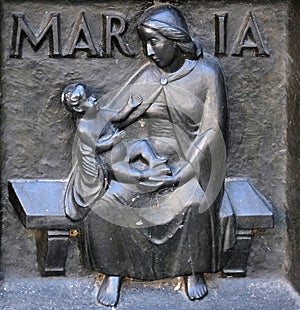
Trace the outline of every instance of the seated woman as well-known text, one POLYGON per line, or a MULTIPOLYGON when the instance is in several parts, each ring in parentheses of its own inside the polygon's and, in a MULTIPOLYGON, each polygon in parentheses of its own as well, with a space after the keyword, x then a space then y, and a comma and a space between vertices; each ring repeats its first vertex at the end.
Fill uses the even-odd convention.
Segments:
MULTIPOLYGON (((220 254, 223 248, 218 239, 220 229, 218 214, 222 197, 225 172, 225 151, 226 95, 223 74, 219 64, 209 55, 202 53, 201 48, 190 36, 186 22, 180 11, 171 5, 155 5, 145 11, 139 20, 138 31, 145 55, 151 60, 139 70, 109 103, 106 107, 124 106, 131 94, 140 94, 144 100, 118 124, 118 128, 126 132, 126 137, 114 144, 109 152, 96 151, 97 137, 85 144, 77 153, 77 161, 66 194, 66 214, 73 220, 83 219, 81 249, 86 267, 105 275, 97 297, 99 302, 108 306, 117 305, 122 279, 126 277, 147 280, 154 280, 183 276, 188 297, 192 300, 200 299, 208 293, 203 272, 214 272, 221 268, 220 254), (132 156, 142 152, 149 146, 154 155, 165 162, 161 165, 143 164, 143 156, 132 156), (133 146, 142 141, 142 150, 135 150, 133 146)), ((78 125, 79 138, 83 141, 88 127, 78 125)), ((86 115, 81 121, 95 124, 86 115)), ((101 108, 93 117, 101 115, 101 108)))

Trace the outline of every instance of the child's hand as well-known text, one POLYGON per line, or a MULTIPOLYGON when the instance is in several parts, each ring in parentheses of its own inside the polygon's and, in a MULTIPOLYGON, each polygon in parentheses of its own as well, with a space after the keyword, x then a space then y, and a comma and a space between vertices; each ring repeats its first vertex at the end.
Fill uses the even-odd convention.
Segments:
POLYGON ((143 97, 140 95, 135 95, 131 94, 130 97, 129 101, 132 108, 135 108, 139 106, 143 101, 143 97))
POLYGON ((114 145, 118 143, 125 137, 126 133, 124 130, 120 131, 116 130, 112 135, 108 137, 106 136, 102 137, 100 136, 97 141, 96 147, 96 151, 99 152, 104 152, 110 150, 113 146, 114 145))
POLYGON ((113 113, 109 115, 109 120, 113 122, 119 122, 123 121, 139 106, 140 106, 143 101, 143 100, 142 96, 138 95, 135 95, 131 94, 125 106, 117 113, 113 113))
POLYGON ((118 130, 117 129, 111 137, 112 144, 116 144, 120 142, 126 135, 126 132, 123 130, 120 131, 118 130))

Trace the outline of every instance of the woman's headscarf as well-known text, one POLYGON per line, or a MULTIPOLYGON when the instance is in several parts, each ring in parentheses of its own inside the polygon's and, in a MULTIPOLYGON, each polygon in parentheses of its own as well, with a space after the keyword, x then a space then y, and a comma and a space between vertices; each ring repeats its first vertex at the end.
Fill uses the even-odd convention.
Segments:
POLYGON ((167 4, 153 6, 147 9, 140 18, 138 24, 139 27, 143 27, 150 28, 156 31, 163 36, 172 41, 176 42, 179 49, 185 54, 186 54, 186 58, 193 59, 199 58, 202 54, 202 49, 199 43, 194 41, 190 36, 187 24, 181 12, 175 7, 171 5, 167 4))

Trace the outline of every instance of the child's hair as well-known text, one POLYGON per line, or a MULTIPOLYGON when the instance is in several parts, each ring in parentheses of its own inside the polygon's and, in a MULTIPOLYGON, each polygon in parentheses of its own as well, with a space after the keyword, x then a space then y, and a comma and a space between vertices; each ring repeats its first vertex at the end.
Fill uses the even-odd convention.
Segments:
POLYGON ((74 112, 74 108, 78 107, 82 99, 86 99, 91 95, 90 92, 86 86, 87 85, 85 85, 81 83, 72 83, 74 84, 70 84, 63 89, 61 97, 61 101, 69 111, 74 112), (79 87, 81 87, 83 90, 83 94, 85 94, 80 96, 76 99, 78 100, 72 100, 72 96, 73 92, 79 87))

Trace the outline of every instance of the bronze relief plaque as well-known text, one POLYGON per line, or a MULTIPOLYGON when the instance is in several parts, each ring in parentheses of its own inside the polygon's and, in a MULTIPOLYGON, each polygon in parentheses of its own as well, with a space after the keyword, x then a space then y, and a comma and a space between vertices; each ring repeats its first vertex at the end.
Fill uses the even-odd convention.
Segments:
MULTIPOLYGON (((296 195, 286 195, 296 176, 287 174, 294 159, 286 154, 288 149, 294 150, 293 143, 281 137, 298 130, 288 120, 296 116, 289 113, 295 105, 294 89, 288 89, 288 77, 294 75, 287 63, 297 55, 286 34, 293 31, 287 22, 297 11, 293 2, 245 1, 131 1, 117 1, 14 1, 2 2, 2 177, 3 187, 2 262, 4 277, 16 274, 50 281, 49 276, 66 280, 93 277, 95 307, 122 305, 122 288, 132 279, 149 283, 179 282, 187 298, 181 302, 194 309, 211 297, 208 278, 222 276, 244 277, 248 271, 254 277, 262 274, 283 275, 282 264, 289 257, 284 251, 287 225, 284 205, 297 199, 296 195)), ((297 216, 293 208, 288 216, 297 216)), ((85 297, 78 296, 78 306, 85 297)))

